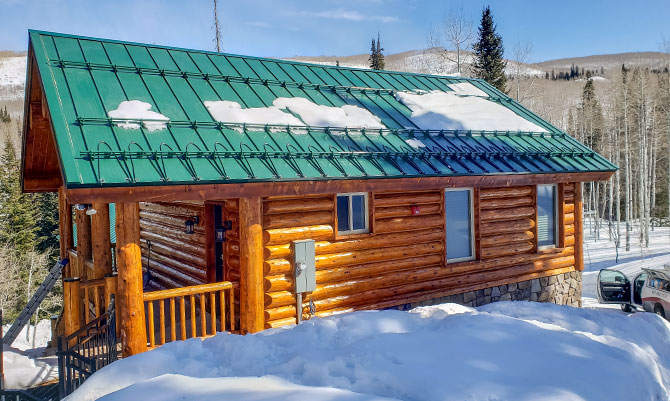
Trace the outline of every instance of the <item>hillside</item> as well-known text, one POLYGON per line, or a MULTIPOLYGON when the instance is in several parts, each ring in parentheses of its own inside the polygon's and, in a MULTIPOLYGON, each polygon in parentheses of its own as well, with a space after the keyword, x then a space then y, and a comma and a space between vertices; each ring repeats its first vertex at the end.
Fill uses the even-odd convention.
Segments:
POLYGON ((547 71, 554 69, 557 71, 562 70, 569 70, 571 65, 577 65, 584 68, 592 70, 598 70, 602 67, 606 70, 616 69, 620 68, 623 63, 628 67, 648 67, 654 69, 659 69, 666 65, 670 56, 669 54, 658 52, 630 52, 626 53, 599 55, 595 55, 583 57, 565 58, 545 61, 534 64, 537 68, 547 71))
POLYGON ((18 116, 22 113, 23 107, 24 86, 25 86, 27 58, 25 53, 18 53, 6 51, 0 51, 0 107, 4 108, 6 106, 12 116, 18 116))

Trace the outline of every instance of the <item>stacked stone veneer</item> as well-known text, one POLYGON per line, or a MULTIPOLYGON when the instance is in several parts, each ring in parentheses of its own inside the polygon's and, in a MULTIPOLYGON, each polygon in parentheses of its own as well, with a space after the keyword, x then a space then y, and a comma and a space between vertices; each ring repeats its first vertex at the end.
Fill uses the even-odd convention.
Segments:
POLYGON ((580 271, 571 272, 514 283, 467 292, 419 302, 397 306, 397 309, 406 310, 420 306, 435 305, 443 303, 455 303, 470 306, 479 306, 498 301, 526 301, 549 302, 561 305, 568 305, 581 308, 582 276, 580 271))

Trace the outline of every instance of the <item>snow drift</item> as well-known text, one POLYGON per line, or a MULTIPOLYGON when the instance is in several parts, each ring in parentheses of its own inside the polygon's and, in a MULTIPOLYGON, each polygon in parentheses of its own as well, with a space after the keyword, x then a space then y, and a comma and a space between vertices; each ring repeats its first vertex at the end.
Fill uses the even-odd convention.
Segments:
MULTIPOLYGON (((149 131, 161 130, 166 128, 165 122, 169 121, 169 118, 161 114, 151 110, 152 106, 151 104, 137 100, 132 100, 128 101, 122 101, 116 109, 108 112, 108 116, 113 119, 154 120, 160 120, 158 121, 143 121, 143 127, 149 131)), ((141 124, 127 120, 116 124, 118 127, 126 129, 139 129, 141 124)))
MULTIPOLYGON (((149 393, 153 399, 173 400, 191 397, 206 399, 212 394, 218 399, 242 399, 238 390, 232 391, 227 386, 235 387, 246 377, 274 376, 298 385, 320 389, 332 387, 372 397, 412 400, 603 400, 622 399, 667 400, 670 386, 670 325, 656 315, 641 313, 628 315, 612 310, 601 311, 527 302, 500 302, 475 309, 452 304, 418 308, 409 313, 398 311, 368 311, 306 321, 302 325, 270 330, 247 336, 223 334, 204 340, 196 339, 171 343, 149 352, 118 361, 98 372, 70 397, 70 401, 95 399, 107 395, 106 400, 143 399, 149 393), (165 382, 173 382, 174 386, 164 387, 165 382)), ((249 385, 247 396, 263 389, 249 385)), ((293 399, 286 397, 277 389, 277 399, 293 399)))

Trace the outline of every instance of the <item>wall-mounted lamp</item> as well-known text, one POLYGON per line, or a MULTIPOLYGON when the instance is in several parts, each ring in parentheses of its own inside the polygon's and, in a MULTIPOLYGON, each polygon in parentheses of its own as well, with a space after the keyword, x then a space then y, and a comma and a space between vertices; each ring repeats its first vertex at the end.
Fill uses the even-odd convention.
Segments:
POLYGON ((215 233, 215 238, 216 242, 225 242, 226 240, 226 231, 231 230, 232 228, 232 221, 228 220, 224 221, 222 227, 218 228, 216 228, 215 233))
POLYGON ((93 208, 91 204, 75 204, 75 209, 79 211, 85 211, 86 214, 90 216, 95 214, 97 213, 96 209, 93 208))
POLYGON ((194 234, 194 226, 198 224, 199 224, 199 218, 197 215, 190 218, 185 221, 185 233, 191 235, 189 234, 194 234))

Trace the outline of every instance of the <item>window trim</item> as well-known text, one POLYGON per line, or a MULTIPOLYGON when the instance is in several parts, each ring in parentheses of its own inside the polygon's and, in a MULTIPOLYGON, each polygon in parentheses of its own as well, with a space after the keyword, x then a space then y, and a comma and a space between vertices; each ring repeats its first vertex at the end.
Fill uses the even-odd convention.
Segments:
POLYGON ((553 229, 554 233, 554 240, 553 244, 545 245, 539 245, 539 230, 537 229, 535 230, 538 237, 536 240, 537 246, 537 250, 539 251, 558 248, 560 241, 559 237, 560 233, 559 229, 558 202, 559 201, 558 186, 557 184, 537 184, 535 193, 536 213, 536 228, 539 221, 539 207, 537 207, 538 203, 538 193, 537 189, 541 187, 554 187, 554 192, 553 201, 554 205, 553 209, 554 215, 554 225, 553 229))
POLYGON ((370 234, 369 197, 369 193, 365 192, 349 192, 347 193, 337 193, 335 196, 335 204, 334 204, 336 224, 335 231, 337 237, 361 234, 370 234), (353 228, 352 197, 355 196, 360 196, 361 194, 364 198, 364 203, 365 207, 364 216, 364 229, 352 229, 344 231, 339 231, 339 218, 337 215, 337 199, 341 196, 347 196, 348 200, 349 214, 349 227, 353 228))
POLYGON ((475 247, 476 243, 475 238, 474 204, 474 187, 460 187, 458 188, 447 188, 444 190, 445 194, 444 201, 444 213, 445 235, 445 260, 446 264, 451 264, 476 260, 477 253, 475 247), (446 199, 446 192, 455 192, 458 191, 469 191, 469 207, 470 229, 470 234, 471 256, 458 258, 448 258, 447 233, 446 226, 447 222, 446 199))

